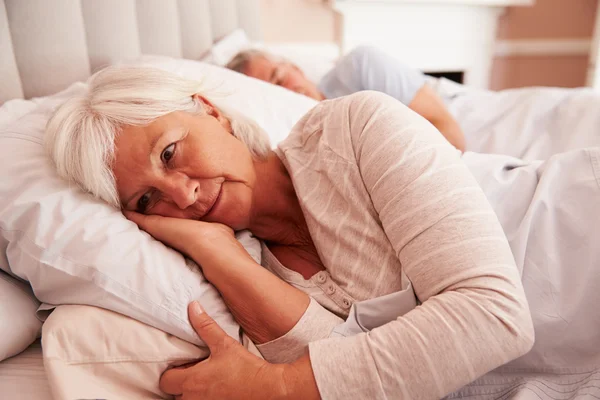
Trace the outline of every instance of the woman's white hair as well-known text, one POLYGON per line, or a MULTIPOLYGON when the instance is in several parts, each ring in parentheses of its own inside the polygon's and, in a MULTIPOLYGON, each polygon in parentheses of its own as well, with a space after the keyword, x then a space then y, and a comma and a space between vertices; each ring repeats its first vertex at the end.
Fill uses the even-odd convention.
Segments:
MULTIPOLYGON (((70 99, 56 110, 46 126, 45 141, 46 148, 56 166, 58 173, 62 178, 76 183, 84 190, 118 208, 120 203, 112 168, 115 157, 115 140, 124 125, 139 126, 147 125, 158 118, 174 111, 183 111, 199 114, 204 114, 204 106, 192 95, 202 93, 202 82, 187 79, 159 69, 127 66, 114 66, 101 70, 89 79, 86 92, 82 95, 70 99)), ((264 158, 269 154, 270 147, 268 136, 255 122, 237 113, 214 104, 230 122, 234 136, 243 142, 255 158, 264 158)))

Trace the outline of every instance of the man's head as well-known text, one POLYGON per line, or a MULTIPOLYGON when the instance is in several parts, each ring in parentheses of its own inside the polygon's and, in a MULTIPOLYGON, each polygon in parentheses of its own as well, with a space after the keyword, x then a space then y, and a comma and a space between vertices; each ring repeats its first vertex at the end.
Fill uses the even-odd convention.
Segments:
POLYGON ((258 50, 247 50, 238 54, 227 64, 227 68, 244 74, 285 88, 318 100, 323 100, 324 98, 314 83, 307 79, 302 70, 295 65, 285 60, 274 57, 258 50))

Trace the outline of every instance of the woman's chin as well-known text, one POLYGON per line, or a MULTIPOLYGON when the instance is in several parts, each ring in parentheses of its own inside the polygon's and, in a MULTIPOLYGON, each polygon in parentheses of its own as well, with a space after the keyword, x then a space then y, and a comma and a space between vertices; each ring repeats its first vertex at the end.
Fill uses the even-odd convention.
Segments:
POLYGON ((230 216, 226 216, 222 218, 202 218, 201 221, 213 223, 219 223, 225 225, 229 227, 235 231, 243 230, 248 228, 248 223, 246 219, 239 217, 230 216))
POLYGON ((239 185, 229 185, 225 184, 217 201, 210 212, 201 219, 202 221, 220 223, 228 226, 236 231, 248 228, 251 202, 251 192, 245 186, 239 185))

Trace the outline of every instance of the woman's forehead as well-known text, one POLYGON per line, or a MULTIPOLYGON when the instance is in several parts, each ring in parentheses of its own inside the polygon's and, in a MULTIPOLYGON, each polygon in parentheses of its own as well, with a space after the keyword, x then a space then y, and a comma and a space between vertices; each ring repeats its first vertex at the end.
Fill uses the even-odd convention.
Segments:
POLYGON ((142 165, 150 163, 150 153, 152 136, 144 133, 146 127, 125 127, 115 139, 115 159, 113 163, 113 172, 118 179, 132 172, 142 165))
POLYGON ((115 147, 117 158, 124 153, 136 154, 148 149, 152 140, 156 139, 159 131, 150 125, 146 126, 134 126, 128 125, 122 127, 120 132, 115 139, 115 147))
POLYGON ((115 138, 115 158, 112 165, 113 173, 115 177, 120 198, 122 203, 134 193, 136 193, 147 177, 152 170, 152 146, 156 139, 160 137, 158 130, 148 125, 149 126, 126 126, 122 128, 121 133, 115 138))
POLYGON ((126 125, 122 127, 120 132, 115 139, 115 146, 117 151, 124 149, 134 148, 150 150, 157 142, 164 133, 176 129, 180 130, 183 125, 180 116, 171 113, 158 118, 147 125, 141 126, 126 125))

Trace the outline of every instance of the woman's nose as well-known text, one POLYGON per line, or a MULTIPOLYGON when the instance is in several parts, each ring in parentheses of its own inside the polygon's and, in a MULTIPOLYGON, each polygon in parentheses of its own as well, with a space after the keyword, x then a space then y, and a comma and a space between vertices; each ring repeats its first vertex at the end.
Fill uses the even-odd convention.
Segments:
POLYGON ((186 176, 180 176, 177 178, 171 180, 169 193, 173 201, 179 208, 183 210, 192 205, 197 201, 199 186, 198 182, 190 179, 186 176))

